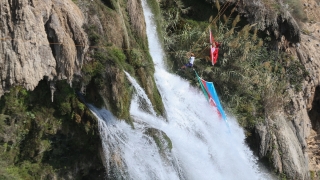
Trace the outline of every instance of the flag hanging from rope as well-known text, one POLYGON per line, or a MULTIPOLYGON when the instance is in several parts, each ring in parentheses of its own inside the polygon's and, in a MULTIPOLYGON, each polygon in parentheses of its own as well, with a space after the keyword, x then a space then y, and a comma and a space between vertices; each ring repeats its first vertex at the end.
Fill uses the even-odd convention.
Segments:
POLYGON ((219 43, 214 41, 214 38, 210 29, 209 28, 210 44, 210 56, 212 64, 212 65, 216 64, 218 57, 219 47, 219 43))
POLYGON ((221 104, 220 103, 217 93, 214 86, 212 82, 205 81, 205 80, 199 77, 196 71, 195 70, 196 75, 202 90, 206 98, 212 106, 217 108, 218 111, 217 112, 221 118, 222 117, 226 122, 226 116, 221 104))

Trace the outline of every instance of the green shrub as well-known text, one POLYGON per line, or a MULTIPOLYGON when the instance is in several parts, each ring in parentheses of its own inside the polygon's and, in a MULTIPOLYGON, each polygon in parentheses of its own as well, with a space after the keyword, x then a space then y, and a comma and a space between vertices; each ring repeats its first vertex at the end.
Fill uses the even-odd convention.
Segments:
POLYGON ((61 102, 60 109, 61 115, 65 115, 71 113, 71 106, 69 102, 63 102, 62 104, 61 102))
POLYGON ((143 54, 137 49, 132 49, 130 52, 130 60, 131 62, 129 63, 135 67, 140 67, 144 64, 142 63, 143 59, 143 54))
POLYGON ((108 56, 109 56, 108 58, 118 63, 118 64, 123 66, 125 62, 126 58, 126 57, 122 50, 116 47, 111 47, 113 48, 109 48, 108 51, 108 56))
POLYGON ((14 167, 14 166, 6 168, 6 172, 9 176, 10 177, 16 179, 33 179, 41 177, 45 177, 51 174, 53 174, 53 169, 49 166, 43 165, 45 166, 40 166, 39 164, 35 163, 31 163, 27 161, 25 161, 18 166, 19 167, 14 167))

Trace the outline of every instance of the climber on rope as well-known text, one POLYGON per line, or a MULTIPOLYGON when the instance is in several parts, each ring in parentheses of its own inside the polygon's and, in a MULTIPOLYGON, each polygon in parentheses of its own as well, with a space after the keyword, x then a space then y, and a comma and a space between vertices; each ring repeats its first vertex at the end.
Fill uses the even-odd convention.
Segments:
POLYGON ((181 69, 184 69, 188 67, 191 68, 193 67, 194 61, 195 60, 194 53, 191 53, 189 57, 189 62, 182 66, 181 69))

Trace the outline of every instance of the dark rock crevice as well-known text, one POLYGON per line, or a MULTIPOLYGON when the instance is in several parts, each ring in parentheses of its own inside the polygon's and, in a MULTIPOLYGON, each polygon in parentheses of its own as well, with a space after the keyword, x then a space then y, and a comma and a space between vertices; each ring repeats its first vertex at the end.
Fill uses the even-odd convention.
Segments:
POLYGON ((75 30, 82 27, 75 27, 75 25, 71 18, 68 16, 65 18, 68 26, 67 28, 69 28, 70 36, 73 40, 76 51, 76 57, 77 61, 75 61, 76 64, 79 68, 82 64, 83 62, 83 56, 86 50, 85 49, 86 44, 85 43, 83 39, 80 39, 84 37, 81 36, 81 32, 77 32, 79 31, 75 30), (80 36, 81 38, 79 38, 80 36))
POLYGON ((315 94, 312 105, 312 108, 308 113, 309 116, 312 124, 312 129, 316 131, 318 135, 320 132, 320 86, 317 86, 315 90, 315 94))
POLYGON ((113 10, 115 10, 115 8, 112 2, 111 1, 113 0, 102 0, 102 1, 105 5, 113 10))
POLYGON ((278 22, 279 28, 278 28, 280 32, 279 31, 280 35, 279 37, 281 37, 281 35, 284 35, 286 39, 292 43, 297 43, 301 41, 300 33, 299 31, 299 27, 295 24, 293 19, 289 20, 290 19, 286 19, 281 16, 278 16, 278 22))
POLYGON ((10 10, 11 12, 10 11, 11 17, 11 22, 15 23, 16 22, 17 22, 19 18, 18 17, 18 13, 17 13, 19 10, 18 1, 9 1, 10 10))
POLYGON ((50 45, 51 50, 54 58, 57 59, 56 57, 57 55, 60 44, 59 44, 57 36, 55 31, 51 27, 51 22, 52 18, 50 17, 48 21, 47 21, 45 25, 45 29, 47 36, 48 41, 50 45))

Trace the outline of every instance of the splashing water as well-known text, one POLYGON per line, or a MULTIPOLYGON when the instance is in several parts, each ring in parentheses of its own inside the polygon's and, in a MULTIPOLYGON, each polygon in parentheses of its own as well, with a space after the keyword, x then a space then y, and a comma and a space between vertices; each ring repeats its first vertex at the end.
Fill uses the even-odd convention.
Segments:
POLYGON ((145 180, 157 179, 170 180, 180 179, 201 180, 213 179, 217 180, 221 179, 225 180, 244 179, 265 179, 265 175, 259 171, 256 160, 249 149, 244 142, 245 137, 243 131, 238 125, 234 119, 229 118, 229 131, 225 122, 219 118, 216 112, 208 103, 200 90, 191 86, 188 82, 177 76, 169 73, 165 69, 163 52, 157 36, 152 14, 149 8, 144 0, 142 2, 147 28, 147 32, 150 52, 154 62, 156 70, 154 74, 157 86, 161 94, 167 115, 166 120, 162 117, 157 116, 150 101, 143 90, 130 74, 125 72, 129 80, 134 87, 136 91, 135 95, 131 103, 130 112, 131 116, 134 120, 133 124, 134 128, 123 121, 117 120, 110 112, 105 109, 98 109, 90 105, 88 106, 99 119, 99 125, 103 148, 104 162, 108 172, 108 179, 122 179, 145 180))

